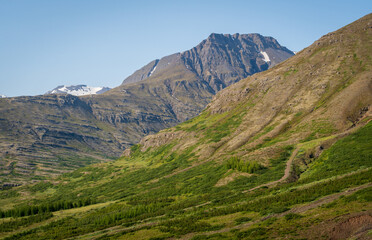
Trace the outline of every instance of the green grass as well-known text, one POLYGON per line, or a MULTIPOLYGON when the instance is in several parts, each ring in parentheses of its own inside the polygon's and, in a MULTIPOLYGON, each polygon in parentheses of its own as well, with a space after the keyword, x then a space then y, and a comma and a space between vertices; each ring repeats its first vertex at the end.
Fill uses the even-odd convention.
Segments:
POLYGON ((346 203, 353 202, 351 201, 368 202, 372 202, 372 187, 368 187, 368 188, 363 189, 356 192, 349 196, 342 198, 342 201, 346 203))
MULTIPOLYGON (((223 161, 207 161, 199 163, 194 151, 199 145, 195 144, 186 149, 175 151, 176 142, 142 152, 140 145, 132 146, 132 156, 119 159, 117 163, 100 164, 82 168, 57 178, 58 184, 52 184, 47 181, 18 189, 27 192, 36 199, 15 202, 14 209, 21 209, 26 205, 36 207, 59 201, 68 204, 61 209, 76 208, 69 210, 64 210, 62 215, 47 224, 47 220, 41 220, 40 225, 26 232, 15 234, 10 239, 45 239, 65 237, 73 237, 100 231, 100 239, 106 239, 136 235, 137 232, 156 229, 159 237, 177 237, 185 234, 217 230, 222 228, 256 221, 265 216, 284 212, 297 205, 308 204, 315 200, 344 190, 348 188, 371 182, 372 170, 356 171, 362 168, 370 167, 372 123, 352 134, 338 141, 313 162, 300 177, 300 181, 287 183, 271 188, 261 188, 251 192, 243 193, 243 191, 264 183, 280 179, 283 175, 286 163, 295 146, 291 145, 276 149, 277 154, 265 168, 253 169, 252 175, 238 177, 224 186, 214 187, 219 180, 225 177, 228 170, 248 171, 249 167, 253 166, 251 161, 246 162, 236 157, 223 161), (90 208, 84 211, 77 203, 88 196, 98 203, 111 202, 99 208, 90 208), (155 227, 142 227, 136 230, 123 230, 142 223, 153 223, 155 227), (104 232, 106 228, 114 227, 123 229, 113 234, 104 232), (337 179, 333 176, 354 172, 337 179), (209 219, 221 219, 213 222, 209 219), (181 170, 189 167, 187 171, 181 170)), ((218 235, 205 236, 199 235, 194 239, 224 239, 269 238, 273 233, 268 224, 297 224, 307 218, 304 214, 289 214, 282 219, 270 219, 244 230, 218 235)), ((369 202, 370 189, 341 199, 345 202, 369 202)), ((300 144, 304 150, 314 147, 327 137, 300 144)), ((226 116, 213 123, 224 127, 223 122, 230 117, 226 116)), ((7 193, 17 199, 18 192, 13 189, 7 193)), ((297 232, 292 228, 287 228, 289 234, 297 232)), ((330 205, 327 209, 331 210, 336 206, 330 205)), ((284 236, 284 232, 278 232, 284 236)))
POLYGON ((309 182, 329 177, 343 174, 360 169, 372 167, 372 122, 371 122, 356 132, 338 141, 330 148, 324 151, 320 157, 310 165, 308 170, 300 177, 300 182, 309 182))
POLYGON ((243 161, 237 157, 231 157, 226 163, 226 168, 229 169, 237 170, 242 172, 253 173, 258 171, 262 169, 264 169, 264 167, 257 162, 255 161, 243 161))
POLYGON ((18 229, 22 227, 25 227, 35 223, 38 223, 49 219, 53 217, 53 214, 49 212, 48 213, 38 214, 38 215, 21 218, 15 218, 14 220, 6 221, 0 223, 0 233, 5 232, 11 232, 18 229))
MULTIPOLYGON (((147 219, 158 218, 158 227, 164 235, 159 236, 175 237, 192 232, 212 231, 224 228, 226 223, 213 223, 206 220, 214 217, 247 212, 258 213, 262 216, 283 212, 298 204, 305 204, 324 196, 341 191, 346 188, 371 182, 372 170, 357 173, 335 180, 317 183, 303 188, 297 187, 290 189, 283 185, 272 189, 264 188, 251 193, 242 194, 241 189, 246 189, 271 179, 279 178, 283 173, 285 163, 293 150, 293 146, 288 146, 283 148, 279 157, 272 160, 272 167, 258 172, 256 176, 237 180, 225 186, 213 188, 217 181, 223 177, 227 170, 225 165, 208 162, 194 167, 184 172, 164 178, 160 177, 172 172, 180 166, 186 167, 189 159, 193 158, 192 149, 172 156, 173 161, 165 161, 166 155, 162 156, 164 161, 160 166, 152 168, 142 168, 131 171, 110 165, 105 167, 87 167, 66 175, 62 179, 74 178, 79 180, 72 181, 65 186, 58 186, 58 194, 65 193, 65 197, 73 199, 74 187, 92 182, 92 192, 85 188, 78 191, 83 196, 89 193, 96 197, 108 196, 119 201, 98 209, 92 209, 75 216, 68 216, 41 227, 15 235, 11 239, 46 239, 55 238, 59 240, 59 236, 70 237, 102 230, 109 227, 116 226, 129 227, 147 219), (99 186, 94 179, 104 180, 110 172, 121 174, 99 186), (201 208, 191 208, 188 212, 183 209, 210 202, 201 208), (72 195, 68 196, 68 189, 72 195), (272 174, 278 171, 278 175, 272 174)), ((244 231, 219 235, 205 236, 199 236, 194 239, 201 239, 228 238, 232 236, 236 239, 251 238, 266 238, 272 234, 266 222, 244 231)), ((369 201, 370 189, 343 199, 343 201, 369 201)), ((258 219, 253 215, 249 215, 253 217, 237 217, 234 224, 240 224, 258 219)), ((302 215, 291 214, 284 218, 287 223, 303 219, 302 215)), ((39 184, 32 188, 34 192, 42 192, 54 186, 39 184)), ((159 157, 160 152, 155 150, 144 153, 159 157)), ((124 231, 113 236, 126 236, 129 232, 124 231)), ((111 238, 107 236, 101 239, 111 238)))

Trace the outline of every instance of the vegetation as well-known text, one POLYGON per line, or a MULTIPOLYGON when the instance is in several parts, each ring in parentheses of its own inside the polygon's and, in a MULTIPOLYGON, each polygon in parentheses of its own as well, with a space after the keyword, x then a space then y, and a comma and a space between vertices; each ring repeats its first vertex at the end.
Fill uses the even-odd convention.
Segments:
POLYGON ((243 161, 237 157, 231 157, 226 163, 226 168, 229 169, 237 170, 242 172, 253 173, 258 171, 264 168, 264 167, 257 162, 255 161, 243 161))
POLYGON ((14 208, 10 210, 6 211, 0 211, 0 218, 15 217, 20 217, 34 215, 43 213, 47 213, 56 211, 74 208, 78 208, 80 207, 87 206, 94 203, 94 201, 88 198, 86 198, 75 202, 71 201, 63 200, 52 202, 47 202, 43 204, 39 205, 27 205, 20 207, 14 208))
POLYGON ((336 142, 333 147, 325 151, 317 160, 312 163, 307 171, 301 177, 300 182, 309 182, 321 179, 327 177, 336 176, 360 169, 372 167, 372 121, 363 128, 363 129, 344 138, 336 142))
POLYGON ((53 217, 53 214, 49 212, 48 213, 44 213, 33 216, 32 216, 25 218, 17 218, 14 220, 7 221, 3 221, 0 225, 0 232, 10 232, 20 228, 21 227, 25 227, 31 225, 31 224, 41 222, 49 219, 53 217))
MULTIPOLYGON (((324 175, 325 180, 314 184, 310 184, 298 182, 272 188, 263 188, 250 193, 235 192, 242 186, 233 184, 217 189, 209 187, 219 180, 227 170, 225 165, 215 166, 211 163, 207 163, 170 177, 151 182, 158 177, 156 173, 178 161, 186 161, 193 156, 189 151, 174 157, 175 161, 166 161, 158 167, 151 169, 146 168, 128 172, 121 177, 96 187, 101 188, 108 184, 114 192, 122 188, 114 182, 120 182, 127 187, 128 193, 119 198, 117 194, 111 195, 116 199, 121 200, 105 207, 96 209, 90 212, 84 212, 78 216, 69 216, 32 230, 14 235, 7 239, 28 239, 32 238, 45 239, 50 238, 71 237, 105 229, 114 226, 121 226, 120 234, 130 234, 125 229, 142 221, 154 224, 167 236, 180 236, 192 232, 214 231, 226 227, 226 223, 211 224, 204 220, 214 217, 225 216, 235 213, 259 213, 258 217, 273 214, 283 213, 295 205, 309 203, 324 196, 337 193, 353 186, 359 186, 371 182, 372 170, 361 171, 336 179, 328 178, 324 175), (136 175, 137 181, 129 176, 136 175), (141 186, 140 190, 133 187, 141 186), (201 204, 199 208, 194 207, 201 204), (124 180, 129 177, 128 181, 124 180)), ((37 207, 17 208, 2 213, 4 217, 11 216, 25 216, 30 212, 35 214, 28 220, 16 220, 14 226, 26 226, 31 222, 38 223, 54 217, 41 214, 34 209, 43 209, 42 204, 37 207), (35 220, 30 219, 35 216, 35 220)), ((267 237, 269 231, 263 226, 259 226, 233 234, 234 238, 241 239, 251 236, 267 237)), ((343 201, 368 202, 370 189, 366 189, 343 199, 343 201)), ((91 182, 92 178, 78 173, 88 169, 92 171, 92 166, 64 176, 80 181, 91 182)), ((233 223, 238 225, 257 220, 257 216, 253 217, 236 217, 233 223)), ((284 148, 276 163, 287 159, 294 147, 288 146, 284 148)), ((301 214, 285 214, 285 221, 296 221, 303 218, 301 214)), ((243 163, 237 158, 231 158, 226 162, 236 166, 243 163)), ((64 202, 59 209, 67 209, 75 205, 64 202)), ((269 168, 258 174, 264 175, 273 170, 269 168)), ((339 144, 334 144, 329 151, 339 148, 339 144)), ((355 135, 370 129, 369 125, 355 135)), ((4 225, 4 229, 11 231, 10 225, 4 225)), ((106 179, 100 175, 92 175, 99 179, 106 179)), ((160 152, 153 151, 155 159, 160 152)), ((330 161, 334 160, 338 156, 331 156, 330 161)), ((76 181, 70 181, 75 186, 76 181)), ((321 157, 314 162, 321 161, 321 157)), ((104 174, 106 170, 99 170, 104 174)), ((41 185, 34 185, 42 189, 41 185)), ((222 238, 229 235, 218 236, 222 238)), ((96 197, 100 197, 96 191, 96 197)), ((116 169, 111 167, 112 172, 116 169)), ((346 138, 340 141, 346 141, 346 138)), ((349 138, 353 138, 352 134, 349 138)), ((163 172, 160 176, 164 176, 163 172)))

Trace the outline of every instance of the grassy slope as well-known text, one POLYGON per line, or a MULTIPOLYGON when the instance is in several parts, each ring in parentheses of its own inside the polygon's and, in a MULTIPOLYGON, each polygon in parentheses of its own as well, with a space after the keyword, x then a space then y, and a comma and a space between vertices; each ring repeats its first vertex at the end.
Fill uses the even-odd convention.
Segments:
MULTIPOLYGON (((66 187, 49 185, 44 188, 39 184, 29 191, 35 191, 35 195, 46 196, 50 193, 53 200, 53 189, 66 198, 73 199, 73 195, 78 192, 83 196, 88 193, 98 199, 105 195, 103 202, 111 201, 106 204, 95 204, 88 208, 84 207, 54 213, 54 220, 61 219, 56 222, 48 225, 49 219, 45 220, 47 226, 40 228, 36 228, 23 237, 26 239, 35 238, 43 239, 56 238, 86 234, 110 227, 116 226, 114 231, 107 234, 103 231, 98 231, 102 236, 116 233, 113 237, 142 234, 150 229, 160 236, 180 236, 193 232, 214 231, 218 230, 229 229, 229 231, 219 233, 218 238, 243 238, 243 236, 258 236, 251 231, 260 231, 259 237, 275 237, 294 236, 310 229, 316 224, 321 224, 337 216, 360 211, 364 209, 370 209, 371 205, 368 193, 371 187, 359 191, 347 198, 337 199, 327 205, 294 214, 287 211, 295 206, 303 206, 330 194, 337 193, 345 189, 367 184, 371 182, 371 173, 372 161, 366 161, 362 158, 356 158, 348 169, 336 168, 333 162, 346 166, 350 160, 346 158, 340 158, 329 153, 342 151, 348 156, 353 155, 356 147, 365 146, 362 151, 369 152, 372 133, 372 123, 369 124, 355 133, 340 140, 314 161, 306 172, 306 175, 314 177, 318 180, 315 184, 301 181, 285 184, 272 188, 263 188, 252 192, 242 193, 240 180, 223 187, 211 187, 228 169, 221 167, 214 167, 211 163, 171 177, 151 182, 169 163, 145 172, 138 170, 106 183, 100 177, 108 172, 115 173, 117 166, 98 171, 99 168, 86 168, 64 177, 71 181, 66 187), (329 167, 338 170, 328 177, 322 169, 317 166, 323 162, 323 156, 328 156, 329 167), (88 188, 78 189, 79 185, 89 185, 90 181, 93 185, 101 182, 100 191, 91 192, 88 188), (261 221, 263 216, 269 216, 283 212, 289 214, 270 218, 269 222, 261 221), (79 173, 95 169, 94 177, 92 172, 83 177, 79 173), (139 229, 132 233, 128 226, 139 226, 139 229), (314 215, 317 211, 322 212, 321 216, 314 219, 314 215), (363 170, 357 170, 354 166, 363 166, 363 170), (337 175, 341 175, 337 181, 331 178, 337 175), (202 204, 206 204, 197 208, 188 208, 202 204), (302 228, 293 227, 294 223, 302 228), (302 221, 293 221, 297 217, 302 221), (75 188, 75 191, 68 191, 75 188)), ((259 176, 245 183, 246 188, 258 183, 259 176)), ((142 238, 147 239, 149 235, 144 234, 142 238)), ((182 163, 182 157, 175 160, 182 163)), ((153 155, 155 160, 160 155, 153 155)), ((14 239, 18 239, 22 236, 18 235, 14 239)))
MULTIPOLYGON (((0 233, 12 239, 59 239, 78 236, 82 239, 146 239, 155 238, 216 239, 319 238, 319 228, 325 229, 325 238, 339 234, 331 231, 336 224, 346 222, 351 216, 368 218, 371 214, 371 162, 372 122, 365 125, 370 119, 369 115, 359 116, 360 109, 371 103, 368 90, 363 87, 371 70, 371 58, 362 49, 370 48, 370 29, 363 30, 365 22, 372 18, 368 15, 363 21, 359 21, 333 35, 327 36, 295 57, 265 73, 255 75, 232 86, 218 95, 214 101, 200 116, 157 135, 146 138, 131 149, 131 154, 112 163, 89 166, 52 180, 28 186, 24 186, 1 192, 0 201, 4 213, 23 215, 32 206, 40 211, 57 207, 52 204, 60 203, 57 211, 43 219, 30 219, 36 215, 22 217, 17 219, 3 218, 5 230, 7 221, 14 221, 12 231, 0 233), (290 178, 273 186, 247 190, 281 178, 289 158, 294 150, 298 150, 290 178), (242 164, 255 162, 263 167, 242 173, 243 168, 231 167, 231 161, 242 164), (324 55, 330 60, 327 67, 316 66, 324 60, 324 55), (346 34, 341 43, 331 42, 341 34, 346 34), (354 102, 355 96, 359 94, 368 96, 354 102), (272 96, 278 96, 278 92, 283 92, 276 102, 272 102, 272 96), (333 77, 333 69, 345 73, 333 77), (319 76, 309 77, 309 68, 319 76), (216 184, 225 178, 225 184, 216 184), (357 126, 348 131, 353 123, 357 126), (339 106, 339 98, 344 102, 339 106), (12 213, 6 209, 16 209, 12 213)), ((348 236, 358 230, 348 226, 351 230, 348 236)))

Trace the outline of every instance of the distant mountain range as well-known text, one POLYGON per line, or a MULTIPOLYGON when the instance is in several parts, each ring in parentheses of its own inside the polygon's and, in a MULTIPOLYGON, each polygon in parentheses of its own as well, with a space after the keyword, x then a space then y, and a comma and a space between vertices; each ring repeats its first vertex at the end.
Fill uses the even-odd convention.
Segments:
POLYGON ((111 89, 112 88, 104 87, 92 87, 85 85, 72 85, 68 86, 64 85, 60 85, 62 86, 59 86, 50 91, 49 91, 44 94, 68 94, 76 96, 90 95, 95 94, 100 94, 105 92, 111 89))
POLYGON ((167 56, 149 63, 124 80, 121 85, 103 93, 83 96, 74 96, 70 93, 93 93, 93 89, 81 85, 71 87, 61 86, 54 90, 61 93, 27 97, 5 98, 0 100, 0 145, 1 159, 7 167, 0 170, 1 182, 20 182, 49 175, 59 174, 93 162, 110 160, 121 155, 124 150, 136 143, 144 136, 175 125, 196 116, 211 100, 218 91, 250 75, 272 68, 277 64, 293 55, 293 52, 282 46, 273 37, 265 37, 258 34, 214 34, 195 47, 187 51, 167 56))

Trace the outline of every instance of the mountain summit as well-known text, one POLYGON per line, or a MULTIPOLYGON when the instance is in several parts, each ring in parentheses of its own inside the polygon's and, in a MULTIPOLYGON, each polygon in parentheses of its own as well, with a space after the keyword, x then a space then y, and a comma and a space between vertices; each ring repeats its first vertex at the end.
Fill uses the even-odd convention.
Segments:
POLYGON ((208 38, 204 40, 197 46, 189 50, 164 57, 164 58, 154 60, 124 80, 122 84, 126 84, 144 80, 163 73, 169 71, 176 66, 181 65, 193 73, 199 78, 207 82, 209 86, 213 89, 214 93, 238 81, 243 78, 258 72, 263 71, 281 62, 294 54, 293 52, 282 46, 273 37, 265 37, 259 34, 220 34, 212 33, 208 38))

